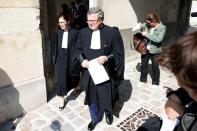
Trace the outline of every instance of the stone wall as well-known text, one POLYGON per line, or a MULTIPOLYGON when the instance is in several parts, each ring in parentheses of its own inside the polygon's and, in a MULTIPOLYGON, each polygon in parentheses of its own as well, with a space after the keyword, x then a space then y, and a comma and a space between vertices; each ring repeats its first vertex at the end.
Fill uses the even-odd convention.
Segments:
POLYGON ((0 0, 1 5, 0 6, 0 112, 1 116, 0 119, 0 123, 4 122, 17 116, 23 113, 34 109, 45 103, 46 103, 46 91, 45 80, 43 70, 42 42, 42 39, 39 27, 40 21, 40 5, 39 0, 14 0, 10 1, 4 0, 0 0))

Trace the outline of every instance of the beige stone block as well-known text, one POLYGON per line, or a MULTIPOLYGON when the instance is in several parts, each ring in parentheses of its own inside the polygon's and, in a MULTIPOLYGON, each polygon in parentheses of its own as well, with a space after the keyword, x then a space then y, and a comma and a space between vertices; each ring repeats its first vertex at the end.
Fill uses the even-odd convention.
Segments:
POLYGON ((39 5, 39 0, 0 0, 0 4, 1 2, 0 7, 0 8, 3 7, 3 8, 6 7, 34 7, 39 8, 40 4, 39 5))
POLYGON ((14 85, 15 86, 23 82, 36 78, 43 76, 43 66, 42 47, 42 43, 40 31, 36 31, 34 32, 20 33, 9 35, 0 36, 0 68, 2 73, 7 75, 3 80, 3 84, 1 81, 0 83, 0 87, 4 86, 7 84, 13 83, 14 85))
POLYGON ((0 8, 0 35, 3 34, 10 34, 18 32, 25 32, 34 31, 39 29, 40 19, 40 10, 35 8, 0 8))
POLYGON ((102 0, 102 9, 104 10, 105 14, 105 18, 104 20, 105 24, 118 27, 121 29, 125 29, 133 27, 139 22, 143 22, 145 17, 149 11, 158 10, 160 9, 160 6, 161 0, 102 0), (153 3, 155 4, 152 4, 153 3), (156 5, 158 6, 155 6, 156 5), (114 14, 116 15, 113 15, 114 14))

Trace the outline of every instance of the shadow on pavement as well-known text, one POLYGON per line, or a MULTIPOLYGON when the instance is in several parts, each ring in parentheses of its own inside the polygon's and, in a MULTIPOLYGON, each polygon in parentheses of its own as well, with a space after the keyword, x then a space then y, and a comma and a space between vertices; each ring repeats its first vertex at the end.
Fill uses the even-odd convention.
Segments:
POLYGON ((124 80, 120 85, 118 88, 119 90, 119 99, 115 104, 113 110, 113 114, 117 117, 119 118, 119 114, 123 107, 124 103, 125 102, 129 100, 131 96, 132 92, 132 85, 130 81, 131 80, 124 80))
MULTIPOLYGON (((148 75, 149 73, 152 80, 152 64, 148 64, 148 75)), ((137 63, 136 68, 136 69, 139 73, 141 70, 141 63, 137 63)), ((139 78, 140 80, 140 77, 139 78)))
POLYGON ((73 90, 70 94, 66 99, 68 101, 74 100, 80 95, 83 90, 84 89, 79 89, 81 90, 73 90))
POLYGON ((20 100, 20 94, 17 88, 15 88, 13 83, 11 79, 7 73, 7 72, 0 68, 0 115, 0 131, 8 131, 15 130, 16 127, 20 120, 24 117, 25 113, 25 112, 19 100, 20 100))

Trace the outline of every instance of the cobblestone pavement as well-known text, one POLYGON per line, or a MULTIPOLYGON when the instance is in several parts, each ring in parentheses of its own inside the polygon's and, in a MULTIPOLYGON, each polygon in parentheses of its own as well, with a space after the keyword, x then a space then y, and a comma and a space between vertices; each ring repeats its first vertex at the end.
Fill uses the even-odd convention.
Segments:
MULTIPOLYGON (((124 123, 127 118, 140 109, 149 111, 156 115, 160 116, 162 113, 162 109, 166 100, 165 93, 167 88, 171 88, 176 89, 178 86, 175 79, 173 75, 167 71, 161 69, 161 79, 160 77, 161 82, 160 86, 151 86, 151 78, 148 74, 148 80, 146 84, 139 83, 139 78, 140 74, 139 70, 140 66, 140 61, 139 57, 136 59, 127 59, 125 67, 125 80, 119 89, 120 93, 120 99, 117 103, 114 110, 114 121, 112 125, 107 125, 104 117, 102 121, 96 126, 95 131, 116 131, 129 130, 128 127, 124 127, 120 128, 121 123, 124 123)), ((71 90, 68 95, 69 100, 64 110, 59 112, 58 107, 57 97, 53 97, 48 103, 33 111, 26 114, 16 127, 16 131, 87 131, 87 126, 90 121, 90 117, 88 107, 83 104, 85 95, 83 91, 79 93, 77 93, 71 90)), ((2 131, 6 131, 10 130, 9 127, 9 122, 7 125, 0 129, 2 131)), ((131 131, 135 129, 130 129, 131 131)))

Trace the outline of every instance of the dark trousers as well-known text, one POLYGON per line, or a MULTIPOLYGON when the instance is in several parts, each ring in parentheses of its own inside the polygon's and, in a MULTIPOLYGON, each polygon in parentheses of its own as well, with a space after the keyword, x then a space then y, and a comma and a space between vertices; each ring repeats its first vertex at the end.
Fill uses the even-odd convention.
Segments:
POLYGON ((142 62, 141 68, 141 72, 140 81, 143 82, 147 82, 148 66, 149 59, 151 59, 152 65, 152 84, 157 85, 159 85, 160 73, 160 71, 159 66, 157 62, 155 62, 155 58, 156 58, 158 54, 152 54, 148 53, 144 55, 141 55, 141 64, 142 62))
POLYGON ((99 108, 98 104, 92 102, 89 106, 90 115, 92 120, 93 121, 97 123, 101 121, 102 118, 104 113, 105 113, 105 116, 111 115, 111 113, 110 112, 105 110, 106 111, 101 111, 99 108))
POLYGON ((90 115, 92 120, 93 121, 97 123, 99 122, 101 118, 100 117, 100 110, 97 104, 95 103, 91 103, 89 106, 90 115))

